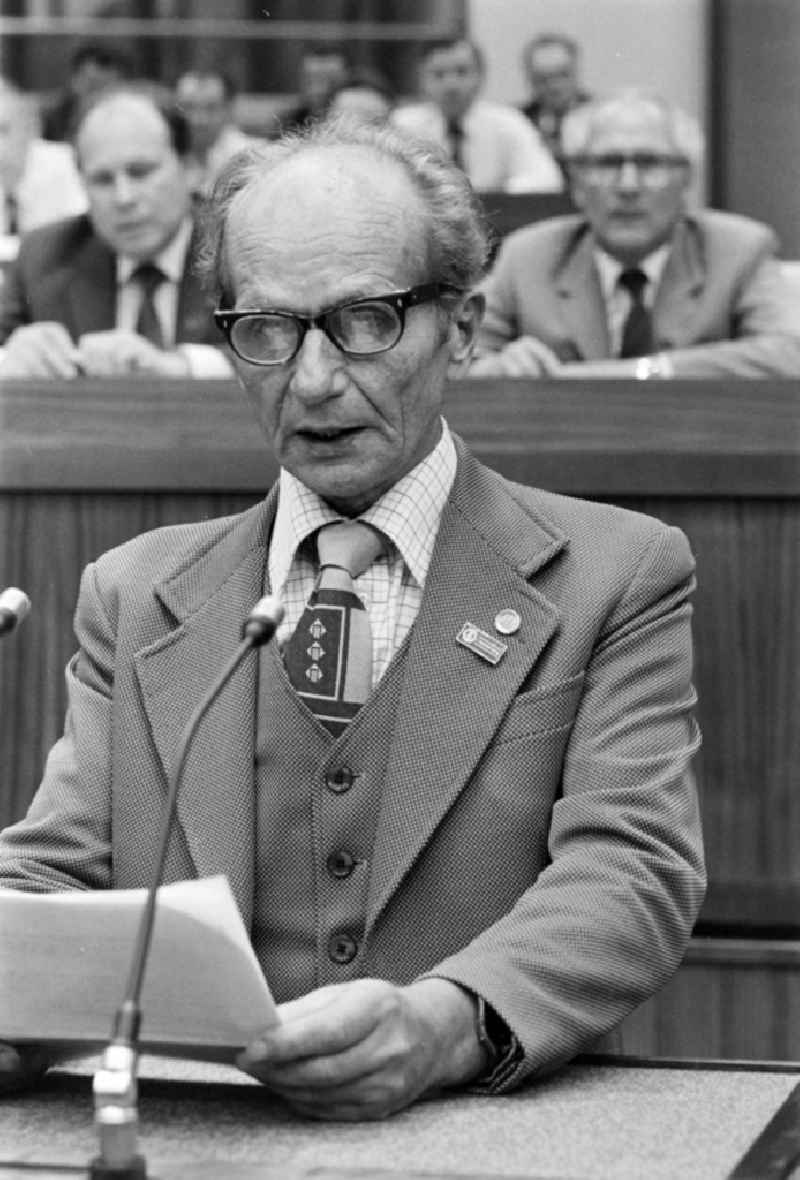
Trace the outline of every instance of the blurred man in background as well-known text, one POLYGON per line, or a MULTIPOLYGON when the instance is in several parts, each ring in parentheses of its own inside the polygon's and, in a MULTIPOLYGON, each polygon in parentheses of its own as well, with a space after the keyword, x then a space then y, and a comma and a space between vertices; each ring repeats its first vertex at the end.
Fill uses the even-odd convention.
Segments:
POLYGON ((429 139, 448 150, 454 162, 464 170, 477 191, 559 191, 563 186, 559 169, 552 155, 530 123, 514 108, 480 99, 479 94, 485 81, 485 63, 481 49, 465 38, 432 41, 424 49, 420 67, 421 87, 425 101, 398 108, 393 115, 395 125, 422 138, 429 139))
POLYGON ((141 373, 169 376, 223 376, 230 370, 222 352, 212 344, 218 339, 211 317, 212 307, 193 272, 195 231, 189 177, 183 161, 188 147, 188 127, 169 94, 148 86, 128 83, 99 94, 83 115, 76 131, 75 149, 89 204, 89 213, 41 227, 25 237, 0 295, 0 342, 5 344, 0 376, 72 378, 80 375, 105 376, 141 373))
POLYGON ((484 287, 487 305, 471 375, 648 377, 793 376, 800 374, 800 309, 776 258, 776 237, 768 227, 743 216, 692 207, 688 197, 703 141, 694 119, 657 98, 634 91, 577 106, 563 121, 562 136, 572 177, 577 215, 546 220, 513 233, 504 242, 484 287))
POLYGON ((17 236, 43 224, 84 211, 87 203, 83 186, 76 168, 71 148, 64 144, 50 143, 39 137, 37 116, 34 101, 0 77, 0 235, 17 236))
POLYGON ((190 145, 186 160, 192 191, 200 195, 208 192, 220 168, 234 154, 251 143, 252 138, 237 126, 234 113, 236 90, 233 80, 224 70, 197 68, 182 73, 175 86, 176 100, 189 125, 190 145))
POLYGON ((300 128, 309 121, 326 115, 329 100, 335 88, 343 82, 349 70, 349 63, 345 51, 337 46, 320 43, 309 47, 303 53, 300 68, 300 86, 296 104, 280 115, 280 133, 300 128))
POLYGON ((386 79, 376 71, 364 68, 351 70, 341 84, 335 88, 330 97, 328 105, 328 114, 332 116, 347 115, 378 125, 384 124, 389 120, 395 104, 395 96, 391 87, 386 79))
POLYGON ((531 100, 522 108, 522 112, 536 128, 555 157, 562 162, 561 127, 564 115, 591 96, 581 87, 579 75, 580 47, 573 38, 561 33, 543 33, 532 39, 524 48, 522 58, 524 69, 531 93, 531 100))

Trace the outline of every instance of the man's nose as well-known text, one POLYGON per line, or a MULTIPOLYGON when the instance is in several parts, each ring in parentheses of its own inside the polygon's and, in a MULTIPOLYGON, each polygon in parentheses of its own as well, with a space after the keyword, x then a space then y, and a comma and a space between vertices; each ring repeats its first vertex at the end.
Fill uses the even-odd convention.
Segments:
POLYGON ((114 176, 112 189, 114 201, 119 204, 126 204, 130 202, 135 198, 136 192, 136 185, 125 173, 121 173, 114 176))
POLYGON ((617 186, 624 189, 637 189, 641 187, 641 174, 639 166, 634 160, 626 159, 622 163, 617 176, 617 186))
POLYGON ((346 385, 346 375, 344 371, 344 355, 320 328, 308 328, 299 351, 294 360, 294 369, 290 384, 292 392, 307 401, 320 401, 342 393, 346 385))

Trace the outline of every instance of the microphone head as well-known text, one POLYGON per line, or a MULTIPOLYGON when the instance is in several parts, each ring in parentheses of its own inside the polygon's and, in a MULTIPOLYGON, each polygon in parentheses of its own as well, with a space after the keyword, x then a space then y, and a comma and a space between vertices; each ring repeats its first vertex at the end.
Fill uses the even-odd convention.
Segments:
POLYGON ((25 592, 15 587, 9 587, 0 593, 0 634, 12 631, 19 623, 23 621, 30 611, 31 607, 30 600, 25 592))
POLYGON ((249 614, 242 627, 242 638, 248 640, 255 647, 263 645, 272 638, 284 616, 284 609, 282 604, 276 596, 266 595, 259 600, 249 614))

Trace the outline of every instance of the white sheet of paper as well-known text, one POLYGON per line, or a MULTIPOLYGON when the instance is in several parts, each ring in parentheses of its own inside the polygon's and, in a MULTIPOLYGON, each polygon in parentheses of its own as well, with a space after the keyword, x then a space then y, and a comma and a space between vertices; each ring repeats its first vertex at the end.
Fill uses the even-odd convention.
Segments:
MULTIPOLYGON (((147 891, 142 889, 35 894, 0 890, 0 1041, 48 1043, 63 1049, 104 1045, 109 1038, 113 1016, 123 997, 130 971, 131 955, 147 891)), ((159 889, 153 937, 142 993, 141 1047, 150 1051, 229 1061, 255 1035, 278 1020, 275 1006, 225 876, 164 885, 159 889)))

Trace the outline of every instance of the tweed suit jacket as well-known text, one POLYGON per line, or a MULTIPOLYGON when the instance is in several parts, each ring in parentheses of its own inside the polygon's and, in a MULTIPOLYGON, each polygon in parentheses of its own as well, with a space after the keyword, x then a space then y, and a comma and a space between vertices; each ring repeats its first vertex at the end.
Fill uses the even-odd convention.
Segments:
MULTIPOLYGON (((85 333, 113 329, 116 323, 116 264, 114 252, 95 234, 89 216, 81 215, 38 228, 23 237, 18 256, 0 290, 0 345, 19 326, 32 322, 53 321, 63 324, 75 340, 85 333)), ((176 342, 220 345, 220 337, 212 318, 213 300, 203 289, 192 269, 194 249, 190 242, 185 270, 179 290, 176 325, 176 342)))
MULTIPOLYGON (((657 350, 667 350, 677 377, 762 376, 797 376, 800 372, 800 306, 775 257, 776 239, 769 227, 742 216, 708 210, 686 216, 676 227, 670 254, 655 295, 653 321, 657 350)), ((612 357, 605 305, 593 255, 594 242, 587 221, 580 214, 546 220, 510 234, 502 244, 492 271, 483 285, 488 305, 478 338, 477 355, 498 353, 506 344, 522 336, 533 336, 548 345, 563 362, 595 361, 612 357)))
MULTIPOLYGON (((698 806, 689 762, 700 741, 693 718, 690 626, 693 561, 683 534, 648 517, 512 484, 476 461, 459 442, 458 472, 442 519, 417 621, 412 629, 380 803, 367 896, 360 974, 407 982, 427 973, 448 978, 485 997, 514 1031, 523 1053, 496 1089, 554 1067, 593 1042, 665 981, 680 962, 704 892, 704 871, 698 806), (516 610, 521 622, 495 666, 455 640, 466 620, 494 635, 498 611, 516 610)), ((276 493, 236 518, 156 530, 106 554, 84 573, 76 614, 78 652, 68 668, 69 707, 64 737, 54 747, 28 817, 0 836, 0 883, 23 889, 135 887, 144 884, 151 865, 167 773, 184 725, 205 688, 237 643, 240 622, 261 594, 276 493)), ((253 906, 255 665, 251 661, 238 671, 202 725, 188 758, 167 865, 167 880, 226 872, 247 925, 253 906)))

